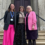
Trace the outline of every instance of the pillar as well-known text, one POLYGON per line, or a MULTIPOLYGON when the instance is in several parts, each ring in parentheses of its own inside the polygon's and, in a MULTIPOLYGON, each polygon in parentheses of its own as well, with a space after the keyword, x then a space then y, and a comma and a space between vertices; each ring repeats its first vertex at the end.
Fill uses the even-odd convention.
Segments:
MULTIPOLYGON (((38 0, 38 4, 39 10, 39 16, 43 18, 44 20, 45 18, 45 0, 38 0)), ((39 18, 40 22, 40 30, 45 30, 45 21, 44 21, 40 19, 39 18)))
MULTIPOLYGON (((39 14, 38 4, 38 0, 32 0, 32 4, 34 4, 32 6, 34 11, 35 11, 38 16, 39 14)), ((40 31, 40 22, 38 17, 37 16, 37 22, 38 28, 40 31)))
MULTIPOLYGON (((0 0, 0 18, 4 17, 4 14, 5 12, 8 8, 11 2, 11 0, 0 0)), ((4 26, 4 20, 1 20, 0 23, 0 31, 2 31, 4 26)))

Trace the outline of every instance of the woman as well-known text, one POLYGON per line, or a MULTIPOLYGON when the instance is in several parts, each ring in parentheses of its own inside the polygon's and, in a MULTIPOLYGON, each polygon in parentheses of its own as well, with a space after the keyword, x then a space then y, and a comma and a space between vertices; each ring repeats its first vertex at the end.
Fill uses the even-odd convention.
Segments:
POLYGON ((15 32, 15 41, 14 41, 16 45, 26 45, 25 34, 25 18, 24 7, 22 6, 20 6, 19 11, 17 14, 17 20, 16 18, 17 22, 17 27, 16 25, 17 28, 15 32))
POLYGON ((37 21, 35 12, 33 11, 32 10, 31 6, 27 6, 26 10, 27 10, 28 13, 26 14, 25 23, 27 35, 27 39, 29 40, 29 45, 31 45, 32 41, 31 43, 31 39, 33 41, 33 45, 36 45, 37 33, 37 21))
POLYGON ((5 12, 4 21, 4 34, 3 41, 3 45, 13 45, 14 37, 16 24, 16 17, 15 8, 14 4, 10 4, 9 9, 8 7, 8 11, 5 12))

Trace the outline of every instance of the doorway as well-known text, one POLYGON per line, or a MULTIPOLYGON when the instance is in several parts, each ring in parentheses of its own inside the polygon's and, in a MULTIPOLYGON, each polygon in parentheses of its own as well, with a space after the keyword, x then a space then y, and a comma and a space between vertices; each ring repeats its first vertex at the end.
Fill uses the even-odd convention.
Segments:
POLYGON ((24 6, 24 7, 26 11, 26 6, 29 5, 31 5, 31 1, 29 0, 14 0, 15 8, 16 11, 19 11, 19 6, 24 6))

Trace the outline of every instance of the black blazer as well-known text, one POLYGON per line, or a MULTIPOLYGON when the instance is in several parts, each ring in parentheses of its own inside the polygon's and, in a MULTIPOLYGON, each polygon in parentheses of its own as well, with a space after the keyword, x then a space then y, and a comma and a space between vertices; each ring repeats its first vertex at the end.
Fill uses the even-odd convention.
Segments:
MULTIPOLYGON (((4 17, 4 30, 7 30, 10 23, 10 12, 6 11, 4 17)), ((16 30, 16 11, 14 14, 14 27, 16 30)))
MULTIPOLYGON (((19 14, 20 12, 15 13, 17 14, 16 19, 17 26, 16 24, 17 27, 19 19, 19 14)), ((24 12, 25 17, 26 15, 26 13, 24 12)))

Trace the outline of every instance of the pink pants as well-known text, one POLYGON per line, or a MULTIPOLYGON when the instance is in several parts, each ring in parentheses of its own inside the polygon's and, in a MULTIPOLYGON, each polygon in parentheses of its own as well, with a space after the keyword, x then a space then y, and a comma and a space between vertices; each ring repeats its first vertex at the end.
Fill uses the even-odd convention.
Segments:
POLYGON ((14 25, 9 25, 8 30, 4 30, 3 42, 3 45, 13 45, 14 40, 14 36, 15 32, 14 29, 14 25))

